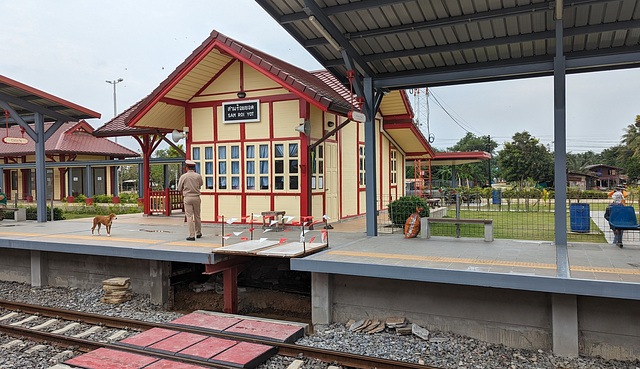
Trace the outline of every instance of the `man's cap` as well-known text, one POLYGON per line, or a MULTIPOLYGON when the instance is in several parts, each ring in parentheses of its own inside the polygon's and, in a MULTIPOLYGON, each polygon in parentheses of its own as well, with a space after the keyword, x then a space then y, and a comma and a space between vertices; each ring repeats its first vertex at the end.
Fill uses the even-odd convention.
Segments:
POLYGON ((623 189, 626 187, 623 185, 618 185, 617 184, 616 189, 623 189))
POLYGON ((196 163, 194 161, 190 160, 186 160, 185 163, 186 166, 196 166, 196 163))
POLYGON ((624 198, 624 196, 619 192, 615 192, 612 196, 613 201, 616 203, 621 203, 624 198))

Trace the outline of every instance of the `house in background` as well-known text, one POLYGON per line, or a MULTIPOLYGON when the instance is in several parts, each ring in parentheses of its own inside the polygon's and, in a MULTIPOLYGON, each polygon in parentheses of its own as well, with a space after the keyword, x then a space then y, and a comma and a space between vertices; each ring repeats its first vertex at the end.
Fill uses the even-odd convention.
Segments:
POLYGON ((609 189, 623 183, 627 181, 627 176, 622 173, 624 169, 612 166, 601 164, 596 164, 594 165, 585 166, 585 169, 593 173, 596 177, 593 187, 596 189, 609 189))
MULTIPOLYGON (((308 72, 214 31, 165 81, 148 96, 97 130, 98 136, 147 129, 159 132, 184 131, 186 138, 186 156, 197 163, 196 170, 203 176, 202 201, 202 219, 206 222, 220 222, 222 216, 245 221, 247 216, 267 211, 285 211, 287 215, 295 217, 311 215, 317 220, 325 214, 336 220, 365 214, 365 155, 364 123, 353 121, 346 123, 348 114, 353 109, 350 91, 326 71, 308 72)), ((383 98, 375 120, 377 177, 378 210, 404 194, 404 167, 407 160, 431 158, 435 154, 413 120, 413 112, 404 91, 392 91, 383 98)))
POLYGON ((572 172, 568 171, 567 174, 567 187, 579 188, 582 190, 587 190, 596 188, 596 182, 598 179, 597 175, 593 174, 593 172, 583 173, 576 172, 572 172))
MULTIPOLYGON (((76 196, 80 194, 87 194, 87 178, 91 178, 92 195, 112 194, 115 187, 114 176, 115 166, 92 166, 90 177, 87 176, 86 167, 73 167, 64 165, 70 162, 99 161, 140 156, 135 152, 104 138, 93 137, 92 133, 94 129, 85 121, 64 123, 45 143, 46 162, 57 162, 61 165, 54 167, 47 167, 46 171, 47 197, 53 194, 53 200, 60 200, 67 196, 76 196)), ((20 138, 20 140, 6 140, 24 143, 7 143, 0 139, 0 158, 4 164, 35 163, 35 145, 33 140, 23 132, 21 126, 13 125, 6 130, 5 137, 14 138, 20 138)), ((30 168, 3 169, 4 191, 10 200, 16 197, 21 200, 34 201, 36 189, 36 175, 35 170, 30 168)), ((54 123, 45 123, 46 131, 54 123)))

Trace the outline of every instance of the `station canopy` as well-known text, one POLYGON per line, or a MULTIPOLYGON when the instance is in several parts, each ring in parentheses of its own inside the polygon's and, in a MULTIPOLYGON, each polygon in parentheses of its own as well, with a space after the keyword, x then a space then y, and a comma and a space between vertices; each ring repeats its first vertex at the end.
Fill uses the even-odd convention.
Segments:
MULTIPOLYGON (((4 76, 0 75, 0 101, 6 102, 25 123, 34 122, 34 113, 38 112, 43 114, 45 120, 78 121, 83 119, 100 118, 100 114, 88 109, 37 89, 4 76)), ((10 117, 9 124, 16 124, 15 120, 10 117)))
MULTIPOLYGON (((343 83, 348 83, 347 70, 354 69, 361 75, 373 78, 373 88, 388 89, 401 89, 525 78, 553 75, 555 50, 555 4, 560 2, 540 0, 326 0, 255 0, 328 70, 343 83), (350 69, 344 61, 352 64, 350 69)), ((636 0, 573 0, 564 2, 563 28, 563 47, 566 60, 566 73, 572 73, 640 67, 640 3, 636 0)))

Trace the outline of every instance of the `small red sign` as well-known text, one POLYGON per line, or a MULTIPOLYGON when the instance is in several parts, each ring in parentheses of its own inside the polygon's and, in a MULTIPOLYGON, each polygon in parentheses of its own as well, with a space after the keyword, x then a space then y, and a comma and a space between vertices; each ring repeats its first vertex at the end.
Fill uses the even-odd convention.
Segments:
POLYGON ((27 144, 28 142, 29 141, 25 138, 15 137, 5 137, 1 140, 5 143, 10 144, 27 144))

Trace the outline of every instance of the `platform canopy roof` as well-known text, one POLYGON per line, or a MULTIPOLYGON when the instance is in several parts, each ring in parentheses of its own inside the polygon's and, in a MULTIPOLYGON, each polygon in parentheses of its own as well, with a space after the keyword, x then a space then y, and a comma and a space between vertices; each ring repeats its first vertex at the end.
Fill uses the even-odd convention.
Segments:
POLYGON ((430 161, 432 166, 455 165, 465 164, 478 162, 491 159, 491 154, 487 152, 477 151, 471 152, 440 152, 436 153, 434 158, 430 161))
MULTIPOLYGON (((555 2, 542 0, 255 0, 324 66, 344 83, 348 83, 345 59, 363 76, 372 77, 374 88, 399 89, 503 80, 553 75, 555 48, 555 2)), ((640 3, 636 0, 564 0, 564 35, 563 39, 567 73, 572 73, 640 67, 640 3)))
MULTIPOLYGON (((80 121, 81 119, 100 118, 101 114, 58 97, 39 90, 4 76, 0 74, 0 101, 5 101, 20 117, 24 122, 33 122, 34 113, 38 112, 44 115, 45 120, 59 120, 64 122, 73 121, 80 121)), ((14 118, 9 118, 9 124, 15 124, 14 118)))

